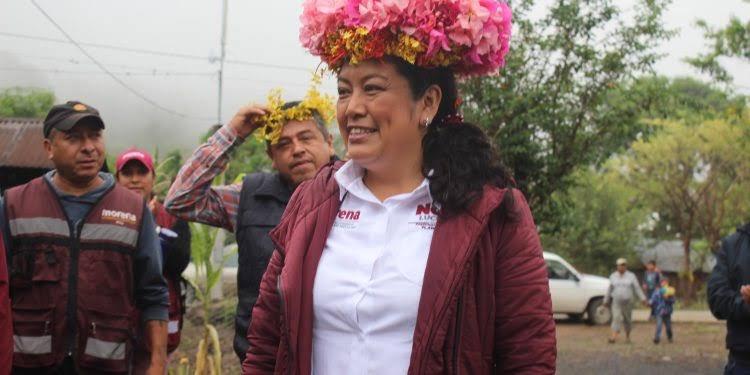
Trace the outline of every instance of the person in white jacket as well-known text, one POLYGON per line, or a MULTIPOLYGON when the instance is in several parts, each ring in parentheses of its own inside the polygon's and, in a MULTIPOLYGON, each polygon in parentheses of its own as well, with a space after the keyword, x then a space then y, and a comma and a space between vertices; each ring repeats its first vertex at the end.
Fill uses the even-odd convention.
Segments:
POLYGON ((635 274, 627 270, 627 261, 623 258, 619 258, 616 262, 617 270, 610 275, 610 285, 607 294, 605 298, 604 305, 611 308, 612 314, 611 336, 608 340, 609 343, 614 343, 619 335, 622 325, 624 327, 626 338, 626 342, 630 344, 630 335, 632 327, 632 318, 633 300, 637 296, 644 305, 648 305, 647 299, 642 290, 639 282, 635 274))

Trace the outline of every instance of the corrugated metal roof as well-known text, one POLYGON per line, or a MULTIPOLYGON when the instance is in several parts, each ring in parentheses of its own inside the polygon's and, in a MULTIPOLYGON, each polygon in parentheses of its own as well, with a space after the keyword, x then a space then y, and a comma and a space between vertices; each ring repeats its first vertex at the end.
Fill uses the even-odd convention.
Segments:
POLYGON ((48 159, 43 147, 43 121, 39 119, 19 118, 0 118, 0 166, 13 167, 40 168, 53 168, 52 162, 48 159))
MULTIPOLYGON (((644 264, 651 260, 655 261, 658 268, 666 272, 671 272, 680 273, 684 268, 684 251, 682 242, 678 240, 662 241, 654 243, 647 244, 635 250, 639 253, 641 260, 644 264)), ((715 258, 709 254, 705 257, 701 257, 696 251, 691 251, 691 265, 694 271, 700 270, 705 273, 710 273, 716 262, 715 258)))

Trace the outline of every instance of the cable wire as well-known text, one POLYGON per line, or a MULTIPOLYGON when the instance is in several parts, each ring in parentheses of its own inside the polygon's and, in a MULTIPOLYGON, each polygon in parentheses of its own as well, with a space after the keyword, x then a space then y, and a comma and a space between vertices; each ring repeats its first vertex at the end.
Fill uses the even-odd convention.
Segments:
POLYGON ((208 117, 198 117, 187 115, 166 107, 147 97, 129 85, 110 71, 84 48, 79 44, 34 0, 30 1, 47 19, 51 23, 67 38, 69 42, 73 44, 96 65, 104 72, 119 84, 126 89, 144 101, 163 111, 179 117, 197 119, 195 120, 209 121, 213 119, 208 117))
MULTIPOLYGON (((210 63, 218 61, 217 57, 202 56, 189 54, 159 51, 118 46, 96 43, 79 42, 78 44, 85 46, 104 49, 127 52, 177 58, 206 61, 210 63)), ((310 72, 312 69, 293 66, 264 63, 233 59, 228 59, 224 62, 228 64, 266 68, 288 70, 304 72, 310 72)), ((58 43, 71 44, 69 40, 29 35, 0 31, 0 36, 50 42, 58 43)))
MULTIPOLYGON (((110 71, 112 74, 128 76, 151 76, 168 77, 172 76, 177 77, 193 76, 200 77, 212 77, 216 76, 217 72, 183 72, 161 71, 155 70, 151 72, 112 71, 110 71)), ((84 74, 88 75, 107 74, 106 72, 98 71, 91 71, 69 70, 54 68, 49 69, 33 68, 9 67, 0 67, 0 71, 34 72, 61 74, 84 74)))

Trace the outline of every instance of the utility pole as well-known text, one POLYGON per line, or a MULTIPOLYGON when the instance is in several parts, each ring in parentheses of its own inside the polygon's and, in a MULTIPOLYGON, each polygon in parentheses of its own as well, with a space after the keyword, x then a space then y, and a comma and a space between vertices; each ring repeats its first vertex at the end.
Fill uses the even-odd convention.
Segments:
POLYGON ((217 117, 217 124, 222 124, 222 111, 223 89, 223 74, 225 59, 226 34, 227 28, 228 0, 223 0, 222 11, 222 25, 221 29, 220 52, 218 78, 218 94, 217 117))
MULTIPOLYGON (((222 108, 223 86, 223 74, 225 58, 226 35, 227 27, 228 0, 223 0, 222 11, 222 19, 220 47, 220 55, 218 77, 218 93, 217 116, 217 124, 222 124, 222 108)), ((215 265, 223 265, 223 260, 224 256, 223 252, 226 235, 225 231, 219 227, 212 251, 212 260, 215 265)), ((219 300, 223 298, 223 268, 222 275, 214 287, 210 292, 211 299, 215 300, 219 300)), ((222 173, 218 183, 225 184, 225 177, 222 173)))

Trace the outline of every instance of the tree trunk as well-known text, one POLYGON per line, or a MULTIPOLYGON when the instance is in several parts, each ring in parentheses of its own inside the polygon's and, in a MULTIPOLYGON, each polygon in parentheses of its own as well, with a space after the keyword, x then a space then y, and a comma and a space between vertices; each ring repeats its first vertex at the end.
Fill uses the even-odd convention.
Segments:
POLYGON ((685 296, 684 296, 687 301, 691 301, 695 299, 694 280, 694 276, 691 263, 690 254, 691 256, 690 248, 692 237, 689 232, 682 235, 682 239, 684 255, 683 270, 682 276, 685 283, 685 296))

